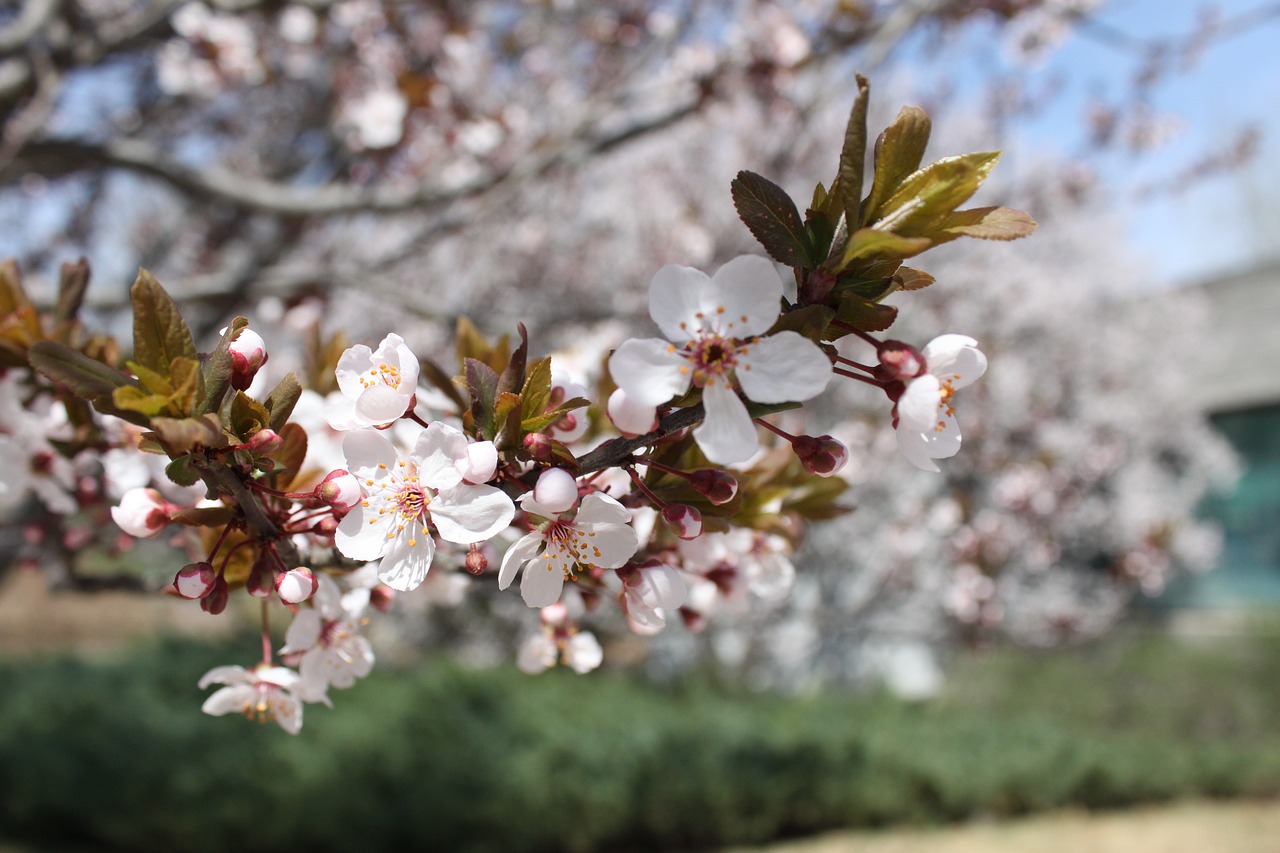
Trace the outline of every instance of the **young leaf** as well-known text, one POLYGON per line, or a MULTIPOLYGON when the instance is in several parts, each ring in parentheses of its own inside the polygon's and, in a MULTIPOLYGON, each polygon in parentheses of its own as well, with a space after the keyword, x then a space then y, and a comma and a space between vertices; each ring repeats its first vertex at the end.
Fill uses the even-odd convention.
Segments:
POLYGON ((210 414, 186 418, 154 417, 149 426, 170 453, 185 454, 196 448, 219 448, 227 446, 228 442, 217 416, 210 414))
POLYGON ((232 399, 229 414, 229 427, 233 434, 243 441, 270 424, 270 415, 262 404, 238 390, 232 399))
POLYGON ((962 236, 984 239, 1007 241, 1026 237, 1035 231, 1037 224, 1025 211, 1004 207, 985 207, 958 211, 947 217, 937 229, 931 233, 937 243, 943 243, 962 236))
POLYGON ((999 152, 980 152, 945 158, 911 174, 884 204, 882 213, 877 213, 875 228, 907 236, 919 236, 927 233, 973 195, 994 167, 1000 156, 999 152))
POLYGON ((194 360, 198 358, 190 330, 170 296, 148 271, 141 269, 131 291, 133 311, 134 360, 159 373, 167 372, 173 359, 181 357, 194 360))
MULTIPOLYGON (((898 307, 872 302, 850 292, 842 300, 837 311, 836 320, 846 325, 852 326, 863 331, 872 332, 884 331, 890 327, 896 319, 898 307)), ((829 332, 827 339, 831 341, 847 333, 834 326, 829 332)))
POLYGON ((907 237, 877 228, 861 228, 853 234, 846 245, 837 271, 842 271, 855 261, 862 260, 871 260, 900 259, 913 256, 927 250, 933 244, 929 239, 921 237, 907 237))
POLYGON ((521 391, 522 405, 521 417, 523 422, 540 415, 545 411, 550 402, 551 382, 551 358, 543 358, 536 362, 528 369, 523 387, 521 391))
POLYGON ((527 360, 528 340, 527 330, 522 322, 517 325, 520 342, 503 369, 499 378, 498 393, 516 393, 523 387, 525 380, 525 373, 527 360))
POLYGON ((276 430, 284 442, 281 449, 272 453, 271 457, 276 464, 274 475, 286 474, 285 478, 276 482, 282 487, 291 488, 296 482, 297 475, 301 472, 306 456, 308 441, 306 430, 296 423, 286 423, 276 430))
POLYGON ((740 171, 731 183, 731 194, 739 217, 772 258, 789 266, 811 266, 811 253, 806 230, 794 203, 784 190, 761 176, 750 171, 740 171))
POLYGON ((265 406, 270 415, 269 427, 279 433, 287 422, 303 390, 295 373, 290 372, 282 379, 272 391, 265 402, 265 406))
POLYGON ((865 216, 868 221, 873 221, 882 204, 894 193, 902 182, 920 167, 931 131, 931 122, 927 114, 918 107, 908 106, 902 108, 894 122, 881 134, 876 144, 873 182, 865 207, 865 216))
POLYGON ((83 258, 74 263, 66 262, 61 265, 58 289, 58 294, 53 316, 56 323, 61 324, 70 323, 76 319, 85 296, 90 277, 90 268, 87 260, 83 258))
POLYGON ((31 366, 46 377, 67 387, 77 396, 95 402, 109 399, 116 388, 130 386, 137 387, 137 383, 120 371, 87 356, 62 344, 51 341, 40 341, 32 346, 28 353, 31 366))
POLYGON ((193 413, 198 390, 200 375, 198 360, 178 356, 170 363, 169 373, 173 387, 171 394, 171 407, 178 416, 185 416, 193 413))
POLYGON ((231 383, 233 368, 229 347, 240 331, 248 325, 248 320, 243 317, 236 317, 228 327, 212 353, 203 361, 201 371, 204 386, 195 411, 198 415, 217 411, 231 383))
POLYGON ((924 288, 936 281, 935 277, 928 273, 912 268, 903 266, 895 273, 895 278, 898 282, 898 289, 905 291, 912 291, 924 288))
POLYGON ((150 418, 163 414, 174 414, 170 408, 170 398, 168 394, 153 393, 149 394, 141 389, 130 386, 115 388, 111 398, 113 406, 118 409, 137 413, 150 418))
POLYGON ((494 412, 494 443, 499 451, 506 451, 519 447, 521 436, 521 400, 519 395, 511 392, 500 392, 496 398, 494 412))
POLYGON ((496 433, 496 425, 494 419, 499 376, 490 366, 474 358, 467 358, 464 362, 464 371, 466 387, 471 397, 471 412, 477 433, 485 439, 493 440, 496 433))
POLYGON ((855 77, 857 92, 847 124, 839 162, 838 172, 829 194, 836 210, 843 213, 851 231, 860 223, 861 196, 863 191, 866 144, 866 126, 869 91, 868 81, 860 74, 855 77))

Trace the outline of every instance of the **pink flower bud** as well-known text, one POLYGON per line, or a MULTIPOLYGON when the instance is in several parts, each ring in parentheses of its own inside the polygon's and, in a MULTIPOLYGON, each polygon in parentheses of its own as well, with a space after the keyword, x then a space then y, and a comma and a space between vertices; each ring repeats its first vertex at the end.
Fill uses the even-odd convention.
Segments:
POLYGON ((245 583, 245 589, 253 597, 263 599, 270 597, 274 589, 276 573, 264 555, 255 562, 245 583))
POLYGON ((468 444, 465 458, 455 462, 455 466, 463 476, 465 482, 475 485, 486 483, 494 476, 498 461, 498 455, 494 443, 490 441, 478 441, 468 444))
POLYGON ((323 481, 315 488, 314 493, 317 498, 337 511, 343 514, 347 512, 363 499, 363 493, 358 478, 344 469, 336 469, 327 475, 323 481))
MULTIPOLYGON (((231 342, 229 350, 232 361, 232 386, 238 390, 246 390, 250 385, 259 368, 267 362, 268 358, 265 342, 260 335, 247 328, 242 328, 235 340, 231 342)), ((224 335, 228 329, 224 328, 220 333, 224 335)))
POLYGON ((128 490, 121 498, 119 505, 111 508, 112 518, 121 529, 132 536, 139 538, 149 538, 156 535, 167 526, 170 520, 169 512, 172 507, 155 489, 138 487, 128 490))
POLYGON ((396 595, 396 591, 386 585, 380 584, 370 590, 370 604, 376 609, 384 613, 389 612, 394 603, 396 595))
POLYGON ((883 379, 902 380, 914 379, 927 371, 927 361, 919 350, 901 341, 891 340, 881 343, 877 348, 877 356, 880 362, 878 373, 883 379))
POLYGON ((693 489, 705 497, 714 505, 722 505, 727 503, 735 497, 738 489, 738 482, 730 473, 717 469, 700 469, 692 473, 690 483, 693 489))
POLYGON ((696 539, 702 533, 702 521, 700 512, 695 508, 687 504, 673 503, 665 506, 662 511, 662 516, 667 525, 674 531, 679 538, 686 540, 696 539))
POLYGON ((313 531, 317 534, 322 536, 329 537, 333 536, 336 532, 339 526, 339 520, 331 516, 327 516, 317 521, 313 527, 313 531))
POLYGON ((310 568, 304 566, 291 569, 279 575, 275 581, 275 588, 280 600, 286 604, 299 604, 309 599, 316 591, 318 587, 318 580, 310 568))
POLYGON ((201 609, 212 615, 218 615, 226 609, 229 597, 228 585, 222 577, 218 577, 211 591, 201 599, 201 609))
POLYGON ((578 499, 578 487, 576 479, 566 470, 559 468, 549 468, 541 474, 534 489, 534 500, 543 508, 550 512, 557 513, 565 512, 573 507, 578 499))
POLYGON ((562 602, 556 602, 556 603, 540 609, 539 617, 542 624, 552 628, 557 628, 565 626, 568 622, 569 618, 569 614, 567 606, 562 602))
POLYGON ((214 590, 218 579, 212 564, 206 561, 188 564, 176 574, 173 585, 178 594, 187 599, 203 599, 211 594, 214 590))
POLYGON ((479 575, 488 569, 489 562, 486 556, 480 550, 469 550, 466 555, 465 560, 465 566, 467 571, 473 575, 479 575))
POLYGON ((267 454, 276 452, 283 448, 285 443, 283 437, 270 428, 264 428, 255 433, 247 443, 248 449, 256 453, 267 454))
POLYGON ((612 393, 607 402, 607 414, 622 434, 629 437, 646 434, 657 427, 658 420, 655 406, 648 406, 636 403, 626 396, 620 387, 612 393))
POLYGON ((793 443, 793 449, 805 469, 812 473, 825 477, 835 474, 845 465, 848 459, 848 449, 840 442, 828 435, 818 437, 800 436, 793 443))
POLYGON ((522 443, 524 449, 534 461, 548 462, 553 457, 553 445, 550 437, 542 433, 530 433, 524 437, 522 443))

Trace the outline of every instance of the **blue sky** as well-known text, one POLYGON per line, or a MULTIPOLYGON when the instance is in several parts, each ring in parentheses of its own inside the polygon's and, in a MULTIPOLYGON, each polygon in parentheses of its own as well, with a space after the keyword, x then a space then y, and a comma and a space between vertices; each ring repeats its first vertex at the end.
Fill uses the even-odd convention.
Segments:
MULTIPOLYGON (((1114 152, 1088 161, 1115 196, 1135 249, 1149 261, 1155 273, 1147 287, 1186 283, 1280 257, 1280 177, 1273 168, 1280 162, 1280 129, 1275 116, 1280 105, 1280 19, 1272 19, 1242 34, 1213 41, 1193 67, 1172 73, 1153 92, 1152 111, 1180 119, 1181 131, 1165 145, 1142 153, 1114 152), (1182 190, 1141 197, 1140 189, 1155 182, 1166 182, 1209 152, 1225 147, 1247 124, 1257 127, 1263 136, 1257 157, 1248 167, 1197 182, 1182 190), (1249 227, 1247 206, 1266 201, 1272 212, 1269 230, 1249 227)), ((1077 32, 1037 67, 1018 71, 1033 89, 1061 80, 1064 87, 1040 115, 1021 121, 1005 149, 1025 148, 1074 156, 1083 149, 1086 108, 1095 94, 1109 101, 1126 92, 1138 64, 1135 54, 1077 32)), ((1132 36, 1150 40, 1192 33, 1204 3, 1179 0, 1111 0, 1096 13, 1099 22, 1132 36)), ((977 29, 955 48, 961 67, 954 81, 963 94, 991 74, 1014 70, 999 36, 977 29)), ((1273 4, 1261 0, 1223 0, 1217 5, 1225 20, 1273 4)))

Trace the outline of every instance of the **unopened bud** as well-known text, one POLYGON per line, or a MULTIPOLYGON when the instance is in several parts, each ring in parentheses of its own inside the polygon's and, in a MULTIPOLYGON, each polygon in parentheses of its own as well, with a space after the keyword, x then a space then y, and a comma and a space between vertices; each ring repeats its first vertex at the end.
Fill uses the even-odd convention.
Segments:
POLYGON ((339 526, 339 520, 331 516, 326 516, 317 521, 313 527, 313 531, 318 535, 328 537, 333 536, 336 532, 339 526))
POLYGON ((212 564, 205 561, 190 564, 184 567, 176 574, 173 584, 174 588, 179 595, 187 599, 204 599, 214 591, 217 581, 217 577, 212 564))
POLYGON ((314 493, 317 498, 340 513, 345 514, 363 499, 363 493, 358 478, 344 469, 336 469, 327 475, 323 481, 315 488, 314 493))
POLYGON ((805 304, 818 304, 826 302, 836 283, 836 275, 829 270, 819 269, 809 272, 800 290, 800 301, 805 304))
POLYGON ((673 503, 665 506, 662 511, 662 516, 665 522, 680 539, 691 540, 696 538, 702 533, 702 524, 701 513, 694 507, 687 504, 673 503))
POLYGON ((226 609, 229 596, 229 590, 226 581, 218 576, 211 591, 201 599, 201 609, 212 615, 218 615, 226 609))
MULTIPOLYGON (((234 388, 242 391, 248 389, 260 367, 266 363, 268 358, 265 342, 260 335, 248 328, 243 328, 229 346, 229 351, 232 361, 232 374, 231 383, 234 388)), ((223 328, 220 334, 225 334, 227 329, 223 328)))
POLYGON ((530 433, 524 437, 522 443, 524 449, 534 461, 547 462, 553 458, 553 446, 552 439, 544 433, 530 433))
POLYGON ((913 379, 927 371, 927 363, 922 353, 914 347, 901 341, 889 340, 878 345, 877 354, 880 364, 877 372, 882 379, 898 380, 903 381, 913 379))
POLYGON ((818 437, 800 436, 792 444, 794 451, 804 467, 810 472, 825 477, 833 475, 843 468, 849 458, 847 448, 840 442, 828 435, 818 437))
POLYGON ((469 550, 466 555, 465 560, 465 566, 467 571, 473 575, 480 575, 488 569, 489 562, 485 555, 479 550, 469 550))
POLYGON ((315 593, 318 586, 318 580, 310 568, 304 566, 294 568, 280 574, 275 581, 275 588, 280 600, 286 604, 298 604, 307 600, 315 593))
POLYGON ((394 602, 396 595, 396 591, 386 585, 380 584, 370 591, 370 604, 378 610, 384 613, 389 612, 394 602))
POLYGON ((254 564, 245 583, 245 589, 253 597, 263 599, 270 597, 274 589, 276 572, 270 565, 263 554, 254 564))
POLYGON ((149 538, 156 535, 168 525, 170 504, 162 498, 156 490, 148 488, 133 488, 125 492, 118 505, 111 508, 112 518, 121 529, 132 536, 139 538, 149 538))
POLYGON ((278 433, 268 428, 264 428, 255 433, 247 443, 248 449, 256 453, 267 454, 276 452, 284 447, 285 441, 278 433))
POLYGON ((576 479, 566 470, 559 468, 549 468, 541 474, 534 489, 534 500, 543 508, 552 513, 565 512, 574 506, 578 498, 578 487, 576 479))
POLYGON ((727 503, 735 497, 738 489, 738 483, 735 477, 726 471, 715 469, 701 469, 692 472, 690 483, 693 489, 705 497, 714 505, 722 505, 727 503))

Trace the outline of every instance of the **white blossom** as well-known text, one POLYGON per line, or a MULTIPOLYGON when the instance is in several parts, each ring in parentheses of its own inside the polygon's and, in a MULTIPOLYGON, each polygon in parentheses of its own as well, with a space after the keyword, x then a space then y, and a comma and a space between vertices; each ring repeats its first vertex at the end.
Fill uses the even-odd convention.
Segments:
POLYGON ((953 457, 960 449, 961 437, 953 403, 954 393, 979 378, 987 369, 987 360, 973 338, 956 334, 946 334, 932 340, 923 351, 927 372, 907 381, 905 390, 896 404, 898 445, 905 457, 920 469, 936 472, 940 470, 933 459, 953 457))
MULTIPOLYGON (((650 315, 669 340, 655 338, 626 340, 609 359, 609 369, 630 406, 651 409, 683 394, 692 386, 702 389, 706 418, 694 431, 695 438, 708 459, 721 465, 747 461, 759 449, 756 428, 738 392, 758 404, 805 401, 824 391, 832 375, 831 363, 817 345, 795 332, 786 330, 761 339, 778 318, 783 286, 772 264, 762 257, 746 255, 730 260, 711 277, 691 267, 668 265, 659 270, 650 284, 650 315)), ((631 411, 633 424, 643 420, 631 411)))
POLYGON ((364 345, 356 345, 346 350, 340 358, 336 370, 336 378, 344 399, 336 400, 329 412, 329 423, 334 429, 347 430, 368 427, 381 427, 393 423, 405 413, 414 397, 419 374, 419 362, 398 334, 388 334, 374 351, 364 345))
POLYGON ((218 717, 233 712, 262 722, 275 721, 288 733, 297 734, 302 724, 302 703, 295 693, 300 681, 299 673, 287 668, 261 664, 251 671, 239 666, 219 666, 209 671, 199 680, 198 687, 203 690, 213 683, 226 685, 209 696, 202 705, 202 712, 218 717))
POLYGON ((435 551, 433 534, 447 541, 464 545, 485 541, 510 524, 515 508, 507 494, 491 486, 464 484, 462 470, 468 462, 467 438, 461 431, 435 421, 420 434, 410 454, 402 454, 379 431, 363 430, 349 434, 344 443, 348 470, 358 478, 364 497, 343 519, 335 535, 335 546, 348 558, 365 561, 381 560, 379 578, 395 590, 406 591, 418 587, 426 577, 435 551))

